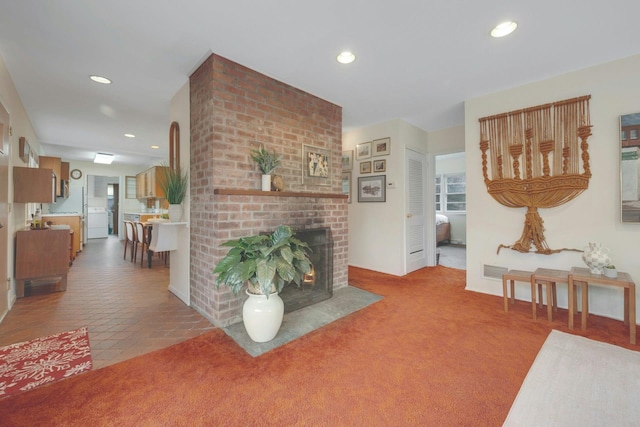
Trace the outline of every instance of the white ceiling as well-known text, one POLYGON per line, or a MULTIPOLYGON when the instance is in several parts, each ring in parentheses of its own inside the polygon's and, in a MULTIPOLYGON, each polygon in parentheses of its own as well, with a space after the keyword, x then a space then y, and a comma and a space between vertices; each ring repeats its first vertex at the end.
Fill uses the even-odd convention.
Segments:
POLYGON ((618 0, 587 2, 583 0, 452 0, 448 1, 408 0, 328 0, 315 2, 296 0, 174 0, 2 0, 0 19, 0 51, 45 153, 69 160, 92 160, 96 150, 116 154, 116 163, 144 164, 168 157, 169 103, 196 66, 212 52, 343 107, 344 131, 400 117, 428 132, 463 124, 463 100, 639 53, 640 1, 618 0), (493 39, 487 34, 494 25, 509 18, 520 23, 516 32, 507 38, 493 39), (336 63, 335 56, 345 48, 357 54, 356 62, 347 66, 336 63), (87 78, 93 73, 113 79, 112 85, 97 85, 87 78), (137 139, 124 138, 123 133, 135 133, 137 139), (154 144, 161 145, 160 151, 148 148, 154 144))

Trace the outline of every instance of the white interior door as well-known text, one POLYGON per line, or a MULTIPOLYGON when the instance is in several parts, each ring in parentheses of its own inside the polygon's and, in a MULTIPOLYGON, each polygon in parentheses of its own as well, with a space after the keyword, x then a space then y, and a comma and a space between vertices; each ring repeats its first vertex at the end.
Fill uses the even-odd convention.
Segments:
POLYGON ((426 176, 427 164, 425 155, 410 149, 406 149, 406 161, 405 169, 406 173, 407 193, 406 220, 405 224, 406 236, 406 274, 427 266, 426 223, 426 176))

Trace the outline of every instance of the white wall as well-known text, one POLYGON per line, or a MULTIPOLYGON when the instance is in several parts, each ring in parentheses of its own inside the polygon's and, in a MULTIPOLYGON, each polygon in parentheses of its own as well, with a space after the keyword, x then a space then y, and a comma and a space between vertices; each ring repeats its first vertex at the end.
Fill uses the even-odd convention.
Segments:
POLYGON ((386 122, 343 133, 343 150, 355 150, 357 144, 387 137, 391 138, 391 151, 389 155, 362 160, 385 159, 387 171, 385 172, 387 184, 394 183, 396 188, 386 188, 386 203, 358 203, 357 190, 358 177, 376 175, 376 173, 359 174, 360 161, 354 160, 354 167, 352 173, 352 202, 349 206, 349 265, 400 276, 405 274, 405 236, 404 227, 406 196, 405 175, 404 177, 405 149, 410 148, 426 154, 427 133, 399 119, 386 122))
MULTIPOLYGON (((501 281, 483 278, 483 265, 488 264, 524 270, 531 270, 540 267, 568 270, 573 266, 584 266, 579 252, 563 252, 552 255, 524 254, 504 248, 496 255, 498 244, 514 244, 522 232, 526 208, 508 208, 493 200, 487 192, 483 179, 479 146, 479 118, 504 112, 584 95, 591 94, 591 111, 592 135, 588 140, 592 177, 587 190, 575 199, 557 208, 539 210, 544 222, 546 240, 551 249, 568 248, 582 249, 590 242, 599 242, 610 249, 612 260, 619 270, 629 272, 636 283, 640 280, 640 263, 637 258, 640 242, 640 226, 620 223, 620 170, 619 115, 640 112, 640 86, 637 81, 640 74, 640 54, 632 57, 466 101, 465 106, 465 141, 467 157, 467 289, 498 295, 502 294, 501 281)), ((616 318, 622 318, 622 293, 609 288, 590 287, 590 312, 616 318)), ((530 299, 528 285, 516 285, 518 299, 530 299)), ((560 285, 558 295, 560 305, 566 307, 567 300, 566 285, 560 285)))

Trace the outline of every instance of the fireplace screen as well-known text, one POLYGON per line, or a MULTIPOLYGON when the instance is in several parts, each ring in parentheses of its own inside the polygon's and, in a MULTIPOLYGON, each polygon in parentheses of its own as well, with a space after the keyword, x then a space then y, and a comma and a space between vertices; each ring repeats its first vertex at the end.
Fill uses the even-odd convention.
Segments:
POLYGON ((308 244, 311 250, 310 257, 312 264, 312 270, 309 274, 305 275, 303 282, 299 288, 294 283, 286 286, 280 294, 284 304, 285 312, 291 312, 327 299, 331 298, 333 291, 333 242, 330 228, 320 228, 316 229, 299 230, 295 232, 295 237, 308 244))

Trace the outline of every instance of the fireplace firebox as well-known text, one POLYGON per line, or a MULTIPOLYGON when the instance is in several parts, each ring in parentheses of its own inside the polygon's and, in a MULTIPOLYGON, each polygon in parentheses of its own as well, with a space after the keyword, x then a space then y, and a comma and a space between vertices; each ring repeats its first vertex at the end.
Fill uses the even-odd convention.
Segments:
POLYGON ((285 313, 297 310, 302 308, 330 298, 333 294, 333 240, 331 234, 331 228, 325 228, 307 229, 295 231, 295 237, 308 244, 311 250, 309 255, 312 265, 312 270, 309 274, 305 276, 303 283, 298 287, 293 283, 286 286, 280 294, 284 304, 285 313))

